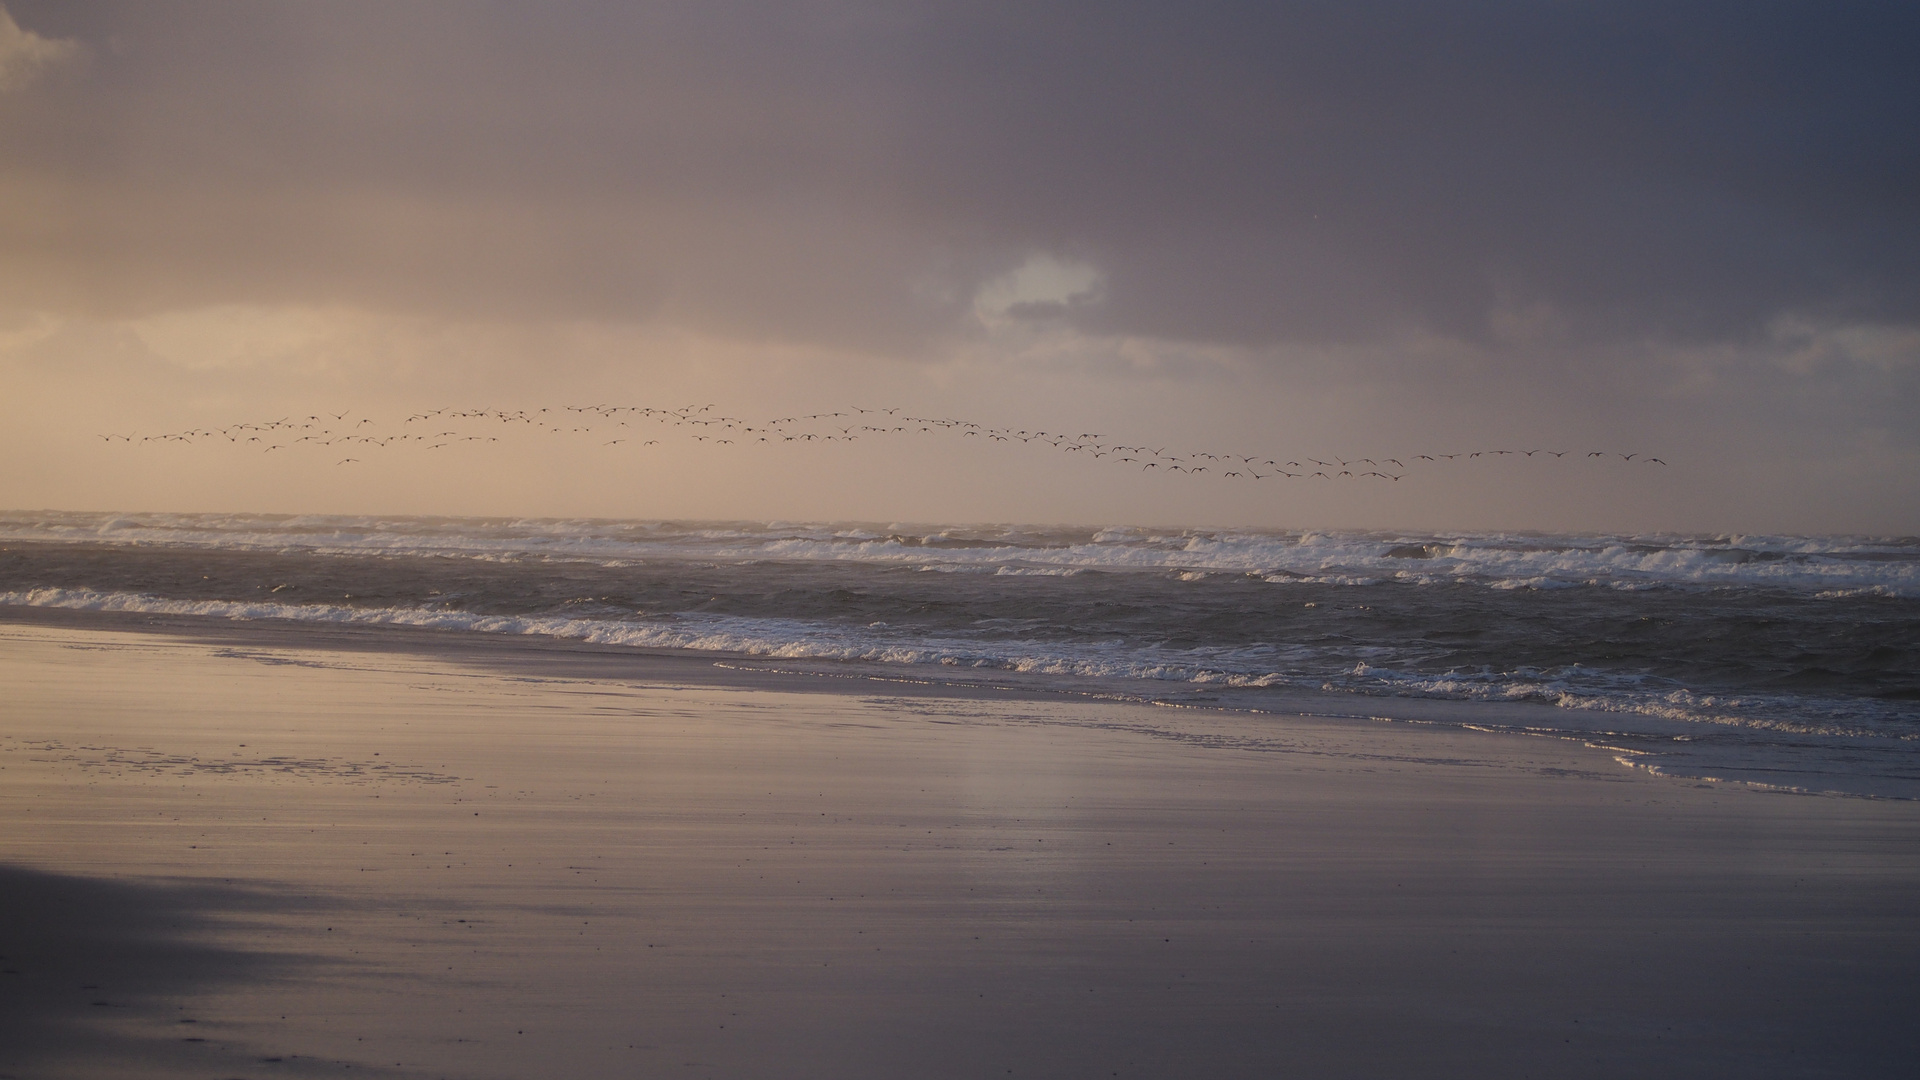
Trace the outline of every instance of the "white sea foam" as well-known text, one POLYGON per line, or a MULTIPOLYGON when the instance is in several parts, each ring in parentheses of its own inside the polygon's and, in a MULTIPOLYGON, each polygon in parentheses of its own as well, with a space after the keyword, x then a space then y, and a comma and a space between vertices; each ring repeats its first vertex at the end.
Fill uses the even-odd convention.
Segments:
POLYGON ((1069 679, 1091 692, 1285 711, 1296 692, 1552 706, 1556 731, 1612 731, 1660 743, 1693 731, 1690 755, 1743 754, 1763 744, 1794 754, 1834 736, 1832 770, 1912 776, 1911 751, 1875 759, 1886 746, 1914 747, 1912 598, 1920 595, 1920 540, 1773 536, 1568 536, 873 524, 713 523, 244 515, 94 514, 0 513, 0 545, 14 545, 0 604, 535 635, 623 646, 902 665, 941 680, 963 673, 1069 679))
POLYGON ((78 588, 40 588, 0 593, 0 605, 256 620, 413 627, 492 634, 535 635, 614 646, 738 654, 779 659, 868 662, 1086 678, 1137 680, 1250 690, 1269 688, 1474 701, 1539 703, 1577 711, 1637 715, 1671 722, 1820 735, 1886 734, 1872 729, 1873 716, 1842 707, 1826 722, 1808 720, 1801 708, 1783 716, 1760 696, 1719 696, 1648 684, 1644 677, 1574 668, 1551 671, 1454 671, 1438 674, 1399 669, 1391 650, 1348 643, 1334 649, 1266 645, 1175 648, 1108 641, 1050 641, 926 632, 876 621, 859 625, 688 613, 659 618, 587 618, 558 615, 503 615, 427 607, 386 607, 251 600, 191 600, 78 588), (1339 676, 1323 676, 1335 655, 1350 658, 1339 676))
POLYGON ((1606 588, 1621 589, 1728 585, 1812 589, 1825 596, 1920 596, 1920 540, 1770 536, 1548 536, 1525 534, 1404 534, 1203 530, 911 527, 906 525, 741 523, 691 525, 657 522, 241 515, 0 513, 0 540, 108 543, 236 550, 463 557, 481 560, 576 560, 607 564, 682 559, 876 563, 939 571, 1050 575, 1095 570, 1164 571, 1200 579, 1208 572, 1241 572, 1278 584, 1405 585, 1473 584, 1503 589, 1606 588))

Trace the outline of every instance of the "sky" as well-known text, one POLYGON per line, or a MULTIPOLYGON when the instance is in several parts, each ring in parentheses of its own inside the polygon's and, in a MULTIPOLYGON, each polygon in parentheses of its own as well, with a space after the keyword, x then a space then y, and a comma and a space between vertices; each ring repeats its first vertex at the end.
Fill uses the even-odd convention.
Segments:
POLYGON ((0 508, 1396 528, 1920 534, 1920 8, 1898 3, 990 3, 350 3, 283 5, 5 0, 0 40, 0 508), (1160 450, 1286 460, 1400 459, 1399 479, 1174 474, 1018 439, 856 431, 859 440, 716 444, 669 423, 645 440, 472 419, 494 442, 329 446, 150 436, 345 413, 339 429, 408 433, 406 417, 440 408, 515 413, 596 404, 765 419, 872 408, 1160 450))

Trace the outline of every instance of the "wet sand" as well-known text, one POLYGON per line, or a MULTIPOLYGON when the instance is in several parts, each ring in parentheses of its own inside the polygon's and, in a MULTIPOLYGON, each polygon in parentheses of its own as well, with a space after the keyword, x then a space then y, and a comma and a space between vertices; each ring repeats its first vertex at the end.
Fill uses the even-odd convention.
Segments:
POLYGON ((0 1074, 24 1077, 196 1076, 617 1077, 1854 1076, 1902 1072, 1920 1048, 1909 1014, 1920 975, 1920 804, 1784 794, 1649 776, 1579 743, 1350 720, 1256 717, 1031 694, 794 677, 716 667, 710 659, 396 630, 352 631, 7 613, 0 634, 0 1074))

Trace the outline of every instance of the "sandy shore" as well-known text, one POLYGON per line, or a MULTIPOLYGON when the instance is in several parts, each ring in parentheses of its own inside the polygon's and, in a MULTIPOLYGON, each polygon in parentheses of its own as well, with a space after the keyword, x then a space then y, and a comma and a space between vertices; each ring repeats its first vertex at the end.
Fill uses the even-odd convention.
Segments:
POLYGON ((1577 743, 1358 721, 1257 717, 1067 698, 729 671, 702 657, 651 657, 509 639, 179 623, 158 632, 92 617, 7 615, 0 642, 0 1074, 22 1077, 196 1076, 617 1077, 1856 1076, 1903 1072, 1920 1049, 1910 1007, 1920 972, 1920 804, 1773 793, 1652 777, 1577 743))

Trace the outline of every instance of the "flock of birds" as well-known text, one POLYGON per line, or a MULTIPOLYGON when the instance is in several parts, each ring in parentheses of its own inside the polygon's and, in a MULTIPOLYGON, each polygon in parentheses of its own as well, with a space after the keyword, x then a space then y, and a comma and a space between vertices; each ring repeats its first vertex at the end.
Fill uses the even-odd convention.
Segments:
POLYGON ((1624 463, 1666 466, 1661 458, 1609 450, 1493 449, 1387 457, 1302 456, 1295 459, 1241 453, 1171 452, 1170 448, 1121 443, 1099 432, 1070 433, 986 426, 966 419, 905 416, 899 408, 853 408, 753 422, 716 413, 714 404, 668 408, 598 404, 519 410, 442 408, 412 414, 394 431, 371 418, 354 416, 351 410, 156 434, 101 434, 103 441, 132 444, 189 443, 219 439, 265 453, 332 447, 341 467, 365 462, 361 454, 407 446, 433 451, 474 443, 494 443, 519 429, 586 437, 603 447, 656 445, 662 440, 643 436, 676 430, 699 443, 748 446, 848 442, 930 434, 1041 446, 1147 472, 1254 481, 1273 479, 1401 481, 1416 461, 1434 463, 1487 458, 1616 459, 1624 463))

